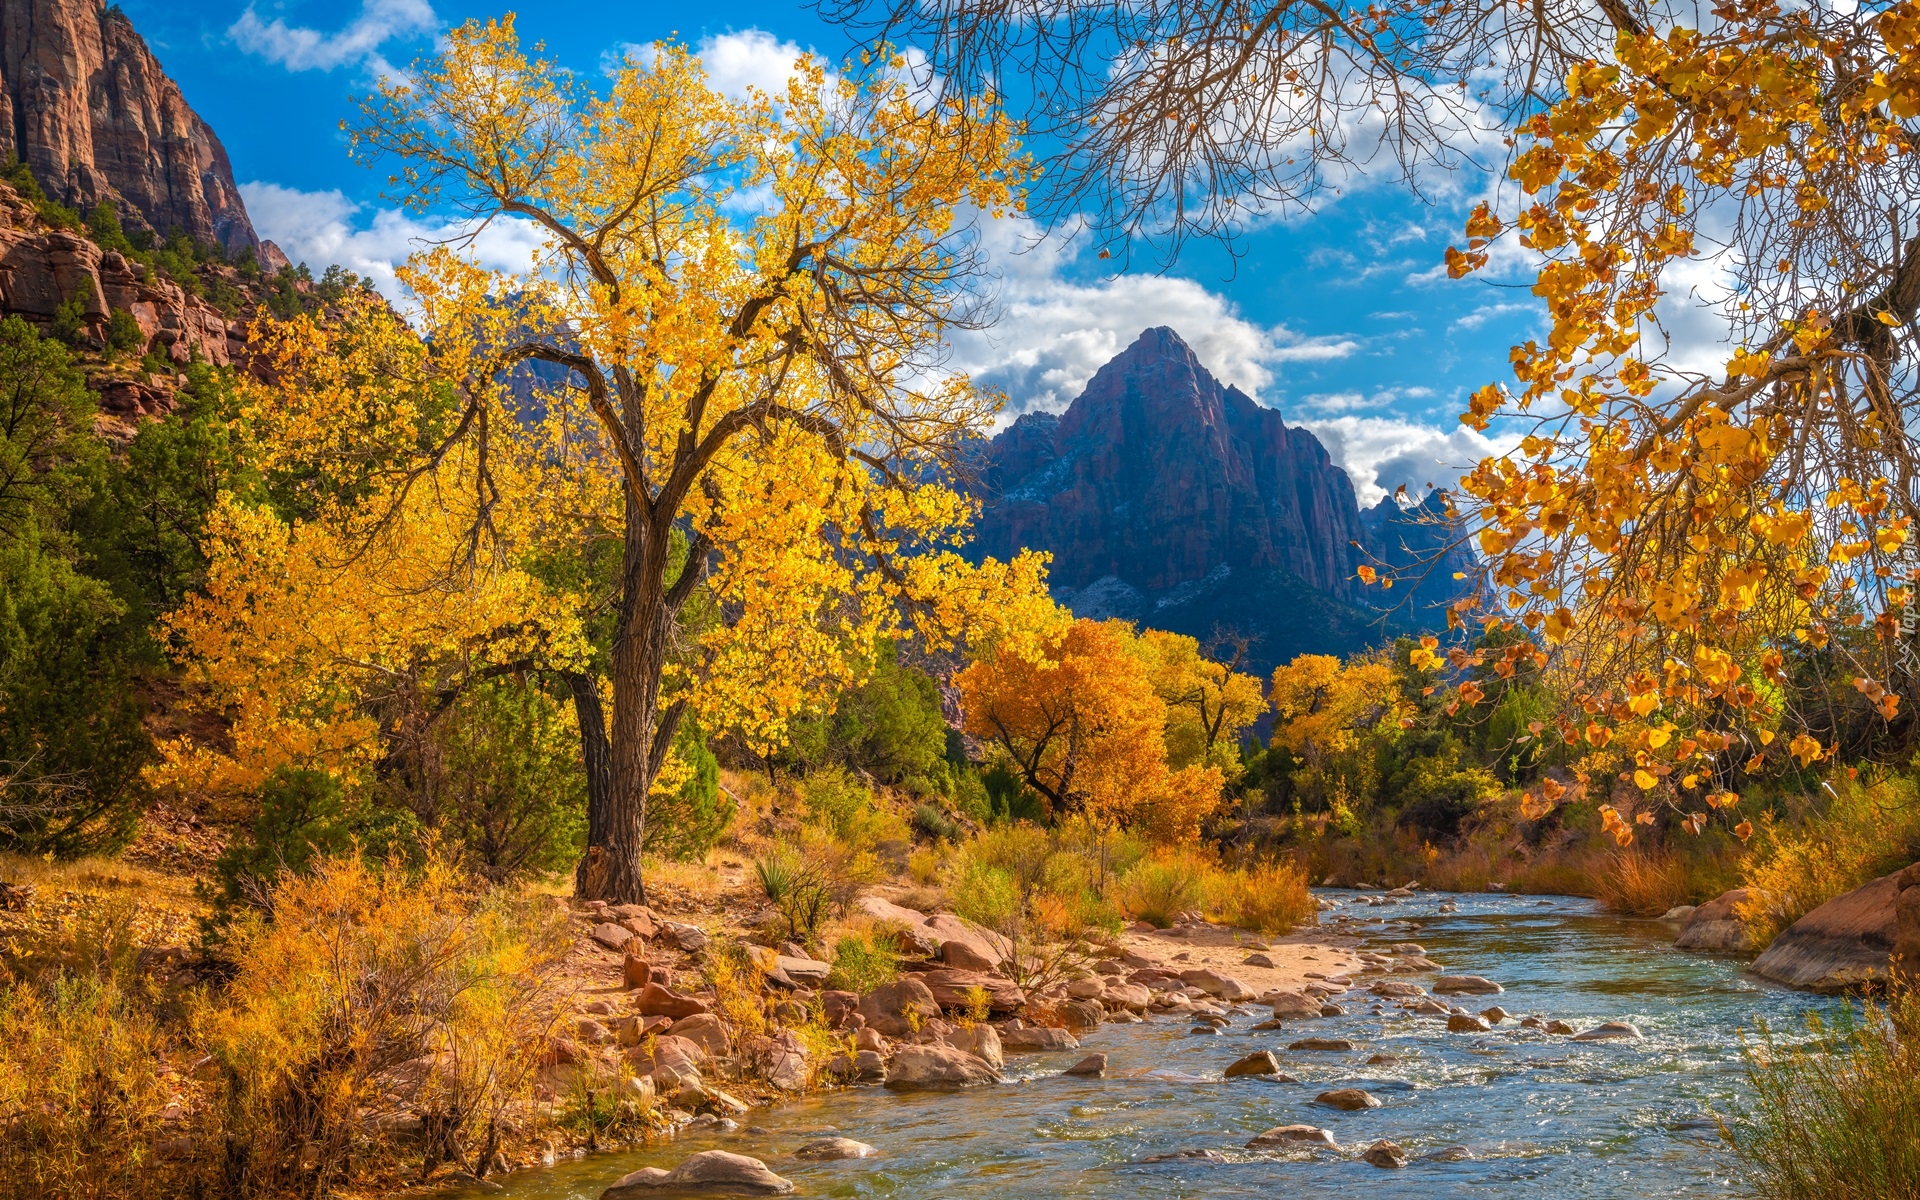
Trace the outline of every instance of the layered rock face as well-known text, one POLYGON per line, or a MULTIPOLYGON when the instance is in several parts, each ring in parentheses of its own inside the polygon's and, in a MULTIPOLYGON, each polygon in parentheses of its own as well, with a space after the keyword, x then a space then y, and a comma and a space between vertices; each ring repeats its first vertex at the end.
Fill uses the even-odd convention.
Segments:
POLYGON ((190 107, 122 12, 94 0, 0 0, 0 153, 11 152, 27 163, 48 195, 83 210, 103 199, 114 201, 129 225, 142 220, 164 237, 176 226, 198 241, 218 243, 232 254, 259 244, 236 187, 225 150, 216 135, 190 107))
MULTIPOLYGON (((1120 616, 1203 637, 1222 625, 1256 636, 1263 665, 1311 648, 1338 653, 1380 637, 1376 603, 1406 599, 1363 590, 1356 569, 1365 561, 1404 563, 1442 547, 1450 534, 1442 500, 1429 499, 1430 509, 1403 512, 1391 497, 1363 516, 1349 480, 1314 435, 1212 377, 1174 330, 1151 328, 1098 373, 1063 415, 1027 413, 994 439, 987 451, 978 542, 981 553, 1004 557, 1024 547, 1052 551, 1055 593, 1081 616, 1120 616)), ((1402 628, 1435 624, 1432 613, 1412 613, 1459 595, 1452 559, 1429 574, 1408 611, 1392 621, 1402 628)))

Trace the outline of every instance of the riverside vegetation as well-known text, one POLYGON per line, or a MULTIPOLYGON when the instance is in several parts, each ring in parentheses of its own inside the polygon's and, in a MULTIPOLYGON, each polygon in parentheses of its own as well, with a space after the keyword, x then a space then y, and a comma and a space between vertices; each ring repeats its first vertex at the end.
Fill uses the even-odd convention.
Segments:
MULTIPOLYGON (((1853 327, 1827 317, 1733 360, 1726 387, 1674 415, 1631 358, 1567 401, 1580 413, 1617 405, 1646 447, 1617 446, 1598 417, 1472 476, 1488 579, 1436 632, 1346 660, 1308 654, 1257 680, 1220 644, 1066 614, 1048 600, 1041 558, 965 559, 964 445, 994 418, 993 400, 938 368, 941 332, 974 319, 979 247, 963 214, 1014 210, 1034 173, 994 104, 957 92, 925 105, 881 59, 836 77, 805 66, 782 97, 722 98, 679 46, 620 68, 600 96, 520 48, 511 21, 463 25, 408 80, 368 98, 355 149, 394 162, 402 200, 538 220, 549 258, 524 277, 487 272, 444 246, 409 265, 419 328, 335 274, 326 307, 262 304, 246 370, 191 366, 172 414, 108 439, 76 363, 138 348, 10 319, 1 326, 0 618, 5 932, 0 951, 0 1190, 23 1195, 311 1196, 478 1175, 741 1115, 750 1102, 868 1079, 963 1084, 990 1079, 1005 1048, 1068 1044, 1067 1028, 1143 1010, 1201 1013, 1256 993, 1218 972, 1126 958, 1139 925, 1211 932, 1237 948, 1315 920, 1308 881, 1574 892, 1647 916, 1748 883, 1760 935, 1920 854, 1912 711, 1886 665, 1899 631, 1865 610, 1865 578, 1892 604, 1909 520, 1872 458, 1889 443, 1848 427, 1849 475, 1791 470, 1786 411, 1742 409, 1767 394, 1833 414, 1855 356, 1821 348, 1853 327), (767 195, 767 214, 736 222, 737 197, 767 195)), ((1764 1195, 1844 1196, 1848 1174, 1910 1183, 1912 997, 1903 992, 1821 1040, 1755 1043, 1755 1112, 1729 1115, 1728 1138, 1764 1195)), ((1677 33, 1638 32, 1615 67, 1581 76, 1516 179, 1554 202, 1521 221, 1539 254, 1592 237, 1577 189, 1612 187, 1597 124, 1671 92, 1714 101, 1686 120, 1729 121, 1742 87, 1786 88, 1796 70, 1681 83, 1720 63, 1677 33)), ((1593 254, 1541 271, 1562 335, 1521 359, 1536 396, 1576 347, 1616 343, 1657 290, 1592 324, 1618 278, 1593 254)), ((1871 103, 1912 107, 1913 7, 1874 18, 1889 71, 1871 103)), ((1842 115, 1883 151, 1902 127, 1847 99, 1842 115)), ((1883 329, 1911 319, 1914 302, 1893 287, 1864 320, 1883 329)), ((1513 224, 1480 212, 1462 273, 1513 224)), ((1656 270, 1690 243, 1667 232, 1640 248, 1656 270)))

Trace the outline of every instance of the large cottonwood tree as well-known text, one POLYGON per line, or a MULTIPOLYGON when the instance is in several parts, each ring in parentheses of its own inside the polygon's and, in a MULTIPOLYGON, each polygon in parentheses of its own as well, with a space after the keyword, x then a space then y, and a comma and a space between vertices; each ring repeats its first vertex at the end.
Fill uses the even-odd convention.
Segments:
MULTIPOLYGON (((370 305, 341 328, 287 327, 270 336, 278 396, 257 408, 291 477, 324 480, 309 519, 292 526, 235 511, 232 579, 189 615, 215 659, 263 659, 262 579, 300 576, 308 586, 280 598, 278 626, 332 676, 364 680, 394 675, 396 661, 435 663, 442 692, 495 669, 558 670, 572 683, 589 783, 589 847, 575 878, 582 896, 640 902, 648 793, 670 772, 676 731, 689 714, 771 747, 791 718, 852 678, 877 637, 916 633, 934 644, 960 636, 986 643, 1049 617, 1038 558, 970 566, 955 554, 971 505, 949 482, 964 439, 988 427, 998 402, 943 366, 943 334, 977 316, 980 269, 971 217, 1017 206, 1025 170, 1005 129, 984 106, 913 91, 888 59, 843 76, 802 61, 780 95, 730 99, 711 88, 696 56, 664 43, 622 65, 599 93, 518 44, 511 19, 455 28, 435 55, 364 101, 355 152, 390 165, 398 199, 486 223, 530 222, 542 247, 524 272, 485 270, 453 244, 418 255, 404 272, 419 338, 370 305), (429 624, 399 645, 379 645, 382 607, 429 624), (346 588, 364 602, 324 623, 299 619, 346 588), (297 570, 259 571, 249 544, 302 560, 297 570), (605 627, 604 675, 587 667, 594 628, 605 627), (322 623, 340 634, 321 645, 305 635, 322 623), (299 553, 324 525, 325 554, 299 553)), ((343 738, 352 703, 329 690, 343 738)), ((236 696, 253 666, 228 670, 236 696)))

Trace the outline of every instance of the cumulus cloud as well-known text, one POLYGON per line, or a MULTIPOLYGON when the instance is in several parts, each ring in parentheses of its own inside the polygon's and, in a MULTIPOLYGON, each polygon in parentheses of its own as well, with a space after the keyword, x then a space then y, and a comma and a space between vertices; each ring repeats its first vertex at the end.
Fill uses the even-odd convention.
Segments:
POLYGON ((1346 414, 1298 421, 1321 440, 1333 461, 1347 471, 1361 505, 1370 506, 1403 484, 1416 496, 1432 487, 1453 488, 1461 475, 1487 456, 1506 453, 1517 447, 1517 438, 1498 435, 1491 437, 1459 425, 1446 429, 1400 418, 1346 414))
POLYGON ((435 32, 440 20, 427 0, 364 0, 359 15, 339 31, 328 33, 307 27, 289 26, 282 17, 264 22, 251 4, 227 30, 228 37, 243 51, 256 54, 295 71, 314 70, 330 71, 340 66, 366 65, 377 74, 392 74, 392 69, 379 54, 379 47, 390 39, 435 32))
POLYGON ((1148 328, 1168 325, 1180 334, 1212 374, 1256 398, 1277 380, 1277 368, 1287 363, 1320 362, 1349 357, 1361 349, 1357 339, 1340 335, 1307 336, 1281 326, 1265 326, 1244 317, 1232 301, 1192 280, 1166 276, 1122 275, 1088 280, 1074 277, 1075 247, 1069 238, 1040 239, 1026 219, 1012 218, 984 224, 984 245, 991 269, 998 274, 997 321, 987 330, 958 332, 951 339, 954 366, 970 373, 977 383, 1006 392, 1010 415, 1029 410, 1060 411, 1079 395, 1092 375, 1148 328))
POLYGON ((406 300, 394 269, 415 251, 429 245, 472 235, 471 252, 485 267, 526 272, 542 239, 536 226, 522 219, 497 219, 478 231, 464 222, 417 219, 395 209, 372 212, 337 190, 309 192, 258 181, 239 185, 254 226, 261 236, 272 240, 295 262, 305 262, 316 271, 335 263, 368 278, 390 300, 403 306, 406 300))
MULTIPOLYGON (((818 54, 791 41, 783 41, 763 30, 752 28, 702 38, 694 48, 707 74, 710 87, 733 100, 746 100, 754 88, 771 96, 783 92, 798 60, 823 61, 818 54)), ((601 55, 602 70, 611 73, 624 62, 648 63, 654 51, 652 44, 620 41, 601 55)))

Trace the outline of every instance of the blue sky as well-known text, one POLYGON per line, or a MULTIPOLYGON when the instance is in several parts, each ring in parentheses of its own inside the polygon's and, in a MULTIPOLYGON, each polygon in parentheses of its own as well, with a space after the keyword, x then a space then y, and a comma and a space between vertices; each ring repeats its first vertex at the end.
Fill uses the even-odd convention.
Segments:
MULTIPOLYGON (((1032 249, 1023 225, 994 231, 1002 323, 955 346, 957 362, 1009 394, 1011 408, 1064 408, 1096 368, 1149 325, 1173 325, 1215 373, 1319 434, 1367 503, 1400 484, 1444 483, 1495 445, 1457 424, 1463 395, 1486 382, 1507 379, 1507 348, 1538 331, 1538 307, 1525 288, 1480 280, 1448 281, 1437 264, 1488 180, 1465 171, 1425 183, 1441 197, 1434 205, 1414 201, 1393 178, 1358 178, 1311 213, 1277 214, 1244 239, 1237 261, 1218 247, 1195 243, 1163 274, 1149 255, 1130 273, 1114 276, 1086 239, 1050 241, 1032 249)), ((437 223, 402 214, 380 197, 383 175, 349 161, 340 122, 353 114, 351 99, 387 64, 403 66, 431 46, 437 32, 472 17, 498 15, 507 9, 436 0, 366 0, 362 3, 121 0, 122 5, 192 104, 222 137, 259 232, 317 269, 336 260, 391 287, 391 266, 437 223)), ((676 36, 700 49, 722 87, 774 81, 799 50, 838 60, 850 48, 847 36, 801 5, 719 0, 694 6, 561 1, 518 9, 523 38, 544 40, 554 58, 590 77, 625 45, 676 36)), ((503 227, 478 248, 503 266, 524 259, 528 233, 503 227)))

